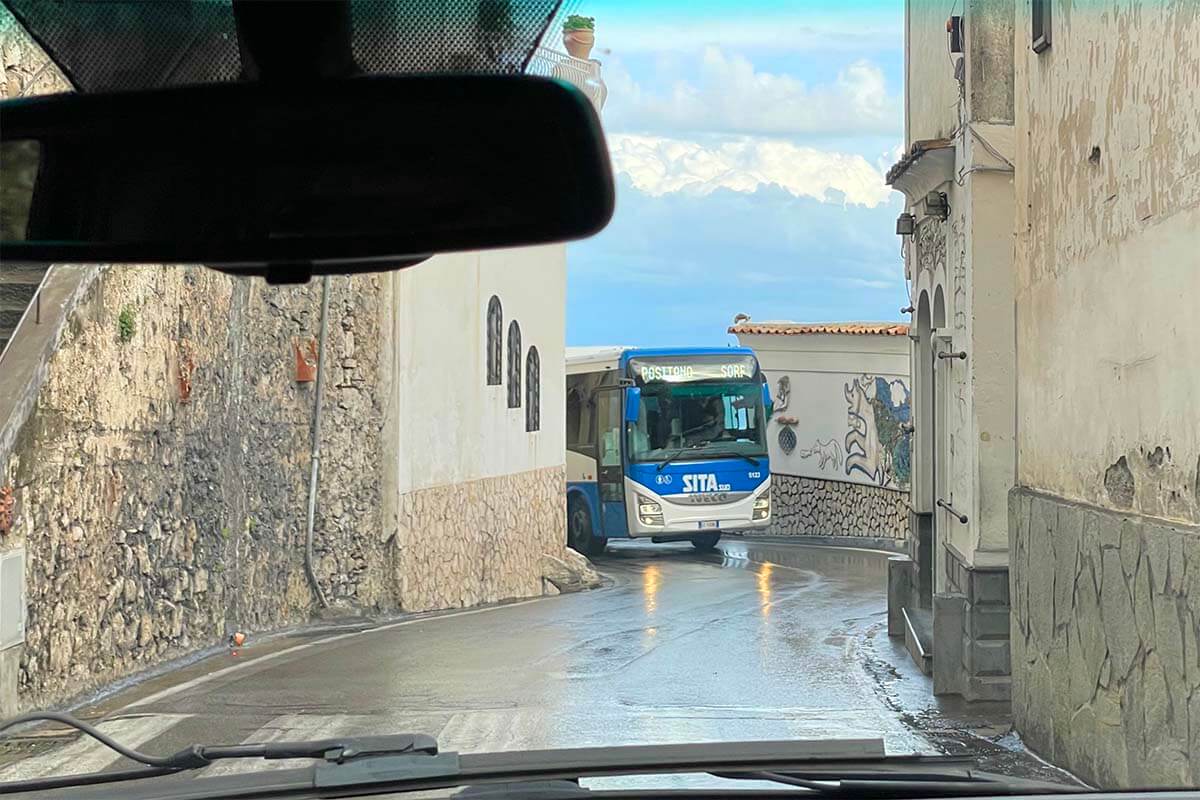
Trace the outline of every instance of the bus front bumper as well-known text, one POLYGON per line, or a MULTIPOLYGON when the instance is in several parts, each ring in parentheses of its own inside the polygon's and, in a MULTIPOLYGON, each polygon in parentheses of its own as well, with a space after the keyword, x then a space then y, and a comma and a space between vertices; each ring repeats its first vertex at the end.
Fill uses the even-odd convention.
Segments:
POLYGON ((771 522, 770 481, 766 481, 746 496, 727 503, 695 504, 679 502, 678 498, 672 499, 661 496, 641 485, 627 480, 628 531, 631 538, 651 538, 663 541, 685 540, 698 535, 728 533, 745 533, 766 528, 771 522))

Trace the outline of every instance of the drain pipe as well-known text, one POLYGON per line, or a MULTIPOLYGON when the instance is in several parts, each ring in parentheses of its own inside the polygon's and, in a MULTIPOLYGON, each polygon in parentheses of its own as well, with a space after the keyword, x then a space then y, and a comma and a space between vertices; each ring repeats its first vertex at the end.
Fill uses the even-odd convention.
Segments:
POLYGON ((307 512, 304 563, 307 577, 321 607, 328 608, 329 603, 318 581, 313 564, 313 542, 320 457, 320 443, 327 326, 331 278, 327 274, 322 280, 321 311, 319 329, 314 416, 312 435, 311 466, 307 512))

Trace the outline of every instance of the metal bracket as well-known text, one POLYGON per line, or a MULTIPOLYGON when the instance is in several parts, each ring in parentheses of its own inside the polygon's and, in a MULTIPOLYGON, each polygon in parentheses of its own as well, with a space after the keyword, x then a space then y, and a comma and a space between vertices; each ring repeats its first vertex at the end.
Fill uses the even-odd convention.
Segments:
POLYGON ((957 518, 960 523, 967 524, 968 520, 967 515, 962 514, 955 509, 943 499, 937 499, 936 505, 946 510, 953 516, 957 518))
POLYGON ((956 352, 940 352, 936 354, 939 359, 954 359, 967 360, 967 353, 964 351, 958 351, 956 352))

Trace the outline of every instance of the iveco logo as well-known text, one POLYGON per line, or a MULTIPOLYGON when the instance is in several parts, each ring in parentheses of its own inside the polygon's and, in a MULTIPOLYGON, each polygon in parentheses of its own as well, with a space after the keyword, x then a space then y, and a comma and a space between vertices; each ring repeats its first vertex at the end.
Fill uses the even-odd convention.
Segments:
POLYGON ((700 494, 694 494, 686 496, 686 502, 693 504, 720 504, 728 502, 729 497, 728 493, 723 493, 700 494))
POLYGON ((719 484, 715 474, 694 474, 694 475, 683 475, 683 493, 690 493, 728 491, 730 488, 728 484, 719 484))

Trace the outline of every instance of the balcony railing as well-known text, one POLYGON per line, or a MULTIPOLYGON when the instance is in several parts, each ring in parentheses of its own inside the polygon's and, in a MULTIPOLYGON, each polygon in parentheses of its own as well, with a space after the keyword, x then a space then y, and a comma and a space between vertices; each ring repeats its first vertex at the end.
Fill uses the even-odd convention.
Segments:
POLYGON ((528 74, 552 77, 564 80, 576 86, 590 99, 598 112, 602 109, 607 95, 607 88, 601 78, 600 62, 581 59, 544 47, 538 47, 529 63, 527 70, 528 74))

